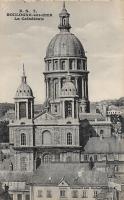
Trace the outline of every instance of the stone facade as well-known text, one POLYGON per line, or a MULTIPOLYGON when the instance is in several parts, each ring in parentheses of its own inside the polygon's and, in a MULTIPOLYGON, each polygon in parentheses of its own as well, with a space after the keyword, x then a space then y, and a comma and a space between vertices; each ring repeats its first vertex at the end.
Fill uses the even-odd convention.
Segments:
MULTIPOLYGON (((63 8, 59 15, 60 19, 59 27, 60 31, 51 41, 48 46, 45 59, 45 69, 44 73, 46 89, 46 99, 43 110, 39 115, 34 117, 34 98, 33 93, 30 87, 27 83, 25 72, 23 67, 22 81, 17 90, 15 98, 15 120, 10 121, 9 128, 10 133, 9 136, 10 145, 13 152, 13 167, 11 171, 31 176, 30 173, 35 177, 37 177, 36 181, 32 180, 18 181, 21 188, 21 183, 27 183, 30 187, 30 194, 31 200, 44 199, 50 198, 53 199, 75 199, 73 198, 95 200, 98 194, 103 195, 107 192, 111 195, 107 199, 113 199, 113 192, 108 192, 109 189, 108 183, 106 181, 101 185, 104 178, 114 174, 117 169, 123 168, 124 156, 124 152, 119 148, 114 152, 112 153, 113 144, 117 144, 118 138, 113 139, 111 128, 111 121, 100 114, 96 113, 90 113, 90 104, 88 94, 88 77, 87 58, 82 44, 74 34, 70 33, 69 14, 63 4, 63 8), (54 173, 46 179, 48 174, 47 167, 51 166, 54 173), (86 173, 83 175, 78 173, 84 166, 86 173), (87 178, 88 183, 82 181, 81 177, 87 178), (61 169, 58 173, 57 181, 56 179, 57 169, 61 169), (99 171, 104 175, 100 178, 99 171), (58 165, 55 172, 54 166, 58 165), (75 184, 75 178, 79 181, 75 184), (47 176, 42 180, 44 174, 47 176), (71 172, 70 177, 66 177, 71 172), (74 180, 69 180, 71 176, 74 180), (118 162, 121 161, 122 167, 118 162), (39 181, 38 183, 38 177, 41 177, 39 181), (76 170, 73 174, 74 167, 76 170), (96 180, 92 178, 96 176, 96 180), (111 140, 112 144, 108 141, 111 140)), ((18 199, 18 200, 29 199, 29 188, 23 187, 24 192, 20 193, 19 189, 15 189, 15 194, 12 188, 10 189, 13 196, 13 200, 18 199), (18 194, 22 194, 19 198, 18 194)), ((114 200, 118 200, 116 197, 114 200)), ((101 198, 102 200, 106 198, 101 198)))

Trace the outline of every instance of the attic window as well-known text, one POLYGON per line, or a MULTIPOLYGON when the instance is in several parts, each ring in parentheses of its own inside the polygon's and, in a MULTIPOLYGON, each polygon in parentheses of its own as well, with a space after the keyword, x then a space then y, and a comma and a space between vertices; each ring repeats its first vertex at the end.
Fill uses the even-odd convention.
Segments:
POLYGON ((22 92, 20 89, 20 94, 22 92))
POLYGON ((25 89, 24 92, 26 92, 25 89))

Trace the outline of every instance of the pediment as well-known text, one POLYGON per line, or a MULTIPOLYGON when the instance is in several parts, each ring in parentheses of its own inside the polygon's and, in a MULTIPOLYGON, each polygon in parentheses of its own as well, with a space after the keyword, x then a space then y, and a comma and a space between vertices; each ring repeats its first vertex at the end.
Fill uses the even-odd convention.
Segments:
POLYGON ((48 121, 54 121, 56 118, 52 115, 50 113, 44 112, 46 113, 42 113, 35 117, 34 121, 37 122, 44 122, 42 121, 48 122, 46 121, 50 122, 48 121))
POLYGON ((58 186, 60 187, 64 187, 68 186, 68 183, 62 178, 59 183, 58 186))

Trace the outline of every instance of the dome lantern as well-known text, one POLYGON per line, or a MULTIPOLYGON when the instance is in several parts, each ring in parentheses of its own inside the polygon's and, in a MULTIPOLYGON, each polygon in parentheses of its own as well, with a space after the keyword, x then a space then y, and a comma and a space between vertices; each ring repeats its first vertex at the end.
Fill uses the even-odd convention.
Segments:
POLYGON ((69 31, 71 27, 69 23, 69 17, 70 15, 67 11, 65 7, 65 2, 63 2, 63 6, 62 10, 59 15, 60 19, 60 23, 58 27, 60 30, 61 31, 65 31, 69 32, 69 31))

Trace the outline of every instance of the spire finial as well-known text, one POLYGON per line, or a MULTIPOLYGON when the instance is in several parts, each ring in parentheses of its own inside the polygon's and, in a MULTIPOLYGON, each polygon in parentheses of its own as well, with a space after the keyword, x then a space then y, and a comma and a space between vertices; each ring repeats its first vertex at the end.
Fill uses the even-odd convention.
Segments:
POLYGON ((65 9, 65 1, 63 1, 63 9, 65 9))
POLYGON ((25 76, 25 72, 24 63, 23 64, 23 76, 25 76))
POLYGON ((26 78, 25 71, 24 62, 23 64, 23 68, 22 81, 24 83, 26 83, 26 78))

